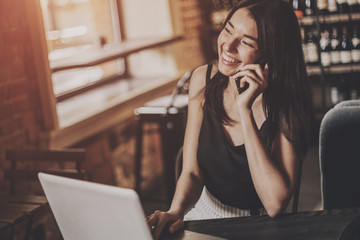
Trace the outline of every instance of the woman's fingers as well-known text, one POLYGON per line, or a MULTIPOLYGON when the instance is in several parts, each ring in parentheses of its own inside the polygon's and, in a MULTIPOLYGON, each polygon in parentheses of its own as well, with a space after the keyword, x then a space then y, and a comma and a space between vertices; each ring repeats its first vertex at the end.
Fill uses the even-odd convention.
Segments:
POLYGON ((169 228, 169 232, 172 233, 173 233, 183 228, 184 227, 184 223, 182 219, 181 218, 179 219, 172 224, 169 228))
POLYGON ((158 239, 166 226, 170 225, 169 229, 170 233, 176 232, 177 231, 183 227, 184 225, 183 221, 181 217, 175 214, 172 214, 167 212, 155 211, 152 215, 147 218, 147 221, 153 236, 155 240, 158 239))
POLYGON ((241 71, 250 70, 255 71, 255 72, 261 79, 266 80, 265 78, 264 71, 265 68, 263 69, 260 64, 248 64, 246 65, 241 67, 240 70, 241 71))
POLYGON ((147 222, 151 230, 157 223, 159 218, 159 212, 157 211, 155 211, 154 214, 153 214, 148 217, 147 218, 147 222))
POLYGON ((231 77, 236 78, 240 78, 246 76, 248 76, 255 79, 258 78, 254 71, 250 70, 246 70, 238 72, 231 77))
POLYGON ((269 68, 268 64, 265 64, 264 69, 264 71, 263 72, 265 77, 268 78, 269 68))
POLYGON ((263 81, 264 80, 259 79, 259 77, 253 72, 255 71, 248 70, 244 70, 246 71, 242 71, 234 75, 235 79, 240 79, 240 88, 242 88, 244 87, 246 82, 250 85, 251 82, 253 82, 258 85, 262 85, 263 81))
POLYGON ((160 218, 159 219, 159 220, 154 228, 153 233, 154 238, 155 240, 159 239, 160 236, 165 226, 168 222, 169 221, 168 217, 164 216, 160 218))

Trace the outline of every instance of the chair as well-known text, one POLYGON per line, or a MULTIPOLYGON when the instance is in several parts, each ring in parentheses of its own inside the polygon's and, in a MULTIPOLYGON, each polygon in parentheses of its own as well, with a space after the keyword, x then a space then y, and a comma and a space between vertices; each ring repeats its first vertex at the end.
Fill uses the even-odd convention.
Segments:
POLYGON ((32 226, 35 214, 42 212, 49 206, 45 196, 35 196, 38 195, 43 195, 37 176, 39 172, 44 172, 56 175, 79 179, 86 179, 86 174, 82 169, 82 165, 86 158, 86 153, 84 149, 58 149, 54 150, 46 149, 31 149, 27 150, 7 150, 5 153, 5 159, 10 162, 10 169, 3 170, 5 179, 9 181, 9 194, 0 194, 0 211, 3 211, 0 215, 0 222, 11 224, 12 230, 9 239, 13 239, 14 233, 18 230, 14 230, 20 223, 24 225, 23 221, 27 221, 24 227, 26 229, 24 239, 29 239, 32 231, 32 226), (28 190, 29 186, 29 182, 36 183, 38 191, 34 191, 26 192, 26 196, 21 192, 25 189, 28 190), (26 183, 26 188, 23 187, 20 192, 18 188, 21 183, 26 183))
POLYGON ((360 100, 343 101, 327 112, 322 120, 320 127, 319 144, 319 153, 321 177, 322 203, 324 209, 344 208, 360 206, 360 187, 359 189, 360 178, 360 100))
POLYGON ((171 94, 148 102, 143 106, 135 109, 134 114, 137 121, 136 146, 134 176, 135 174, 135 189, 140 197, 142 197, 141 189, 140 185, 141 181, 141 167, 142 153, 143 126, 148 123, 156 123, 159 127, 157 131, 160 133, 162 146, 162 161, 165 178, 167 199, 170 205, 175 188, 174 175, 174 166, 176 154, 183 142, 187 106, 188 102, 187 89, 188 91, 188 81, 191 77, 193 71, 188 71, 179 80, 175 88, 171 94))
POLYGON ((52 150, 48 149, 31 149, 27 150, 7 150, 5 154, 5 159, 11 162, 11 168, 4 171, 5 180, 10 180, 10 194, 16 194, 16 184, 22 181, 30 181, 39 182, 37 174, 40 172, 45 172, 50 174, 79 179, 85 179, 86 175, 82 168, 82 164, 86 158, 86 153, 84 149, 56 149, 52 150), (44 164, 50 164, 51 168, 37 167, 44 164), (55 168, 51 165, 55 165, 58 164, 55 168), (21 169, 20 165, 24 165, 21 169), (72 164, 72 167, 68 166, 72 164))
POLYGON ((356 240, 360 239, 360 216, 358 216, 347 225, 340 235, 339 240, 356 240))
MULTIPOLYGON (((300 192, 301 180, 302 168, 302 164, 301 162, 299 171, 298 182, 295 191, 292 201, 292 209, 291 209, 293 213, 296 213, 298 209, 298 205, 300 192)), ((176 182, 179 178, 182 170, 183 152, 183 147, 182 145, 176 157, 175 170, 175 180, 176 182)))

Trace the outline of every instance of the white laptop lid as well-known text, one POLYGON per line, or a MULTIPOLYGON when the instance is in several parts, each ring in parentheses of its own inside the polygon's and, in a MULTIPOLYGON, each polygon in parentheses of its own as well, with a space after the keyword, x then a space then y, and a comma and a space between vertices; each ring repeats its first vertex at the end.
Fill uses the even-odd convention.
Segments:
POLYGON ((43 173, 39 173, 39 178, 56 220, 62 234, 65 240, 78 240, 82 239, 91 240, 98 240, 102 239, 111 240, 128 239, 135 240, 133 239, 151 240, 152 238, 149 228, 146 222, 144 213, 137 194, 134 190, 100 184, 51 175, 43 173))

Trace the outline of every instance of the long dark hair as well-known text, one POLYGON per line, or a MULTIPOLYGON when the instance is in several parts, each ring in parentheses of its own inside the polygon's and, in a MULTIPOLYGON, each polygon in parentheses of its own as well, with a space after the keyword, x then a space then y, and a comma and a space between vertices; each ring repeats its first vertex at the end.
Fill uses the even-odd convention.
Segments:
MULTIPOLYGON (((224 25, 225 26, 235 12, 241 8, 246 8, 257 23, 259 48, 269 68, 268 83, 268 87, 263 93, 263 98, 262 102, 266 116, 270 123, 271 134, 269 134, 269 140, 273 138, 277 132, 281 131, 286 137, 293 144, 298 155, 302 158, 310 141, 313 115, 311 103, 311 94, 306 72, 301 42, 301 38, 297 19, 290 4, 282 0, 243 0, 231 10, 226 19, 224 25)), ((205 86, 204 93, 206 105, 223 124, 231 124, 232 120, 227 114, 223 106, 223 93, 228 84, 229 78, 218 72, 205 86)))

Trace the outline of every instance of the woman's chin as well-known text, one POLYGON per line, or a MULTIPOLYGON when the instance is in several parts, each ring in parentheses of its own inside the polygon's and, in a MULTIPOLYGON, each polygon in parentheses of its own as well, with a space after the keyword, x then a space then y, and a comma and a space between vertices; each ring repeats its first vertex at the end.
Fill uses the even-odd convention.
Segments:
POLYGON ((234 64, 234 66, 228 66, 219 62, 218 64, 218 68, 219 72, 220 72, 224 75, 230 77, 234 75, 236 73, 237 73, 239 66, 239 64, 234 64))
POLYGON ((233 76, 236 72, 236 70, 224 68, 223 67, 219 65, 218 67, 218 71, 224 75, 228 77, 229 77, 233 76))

